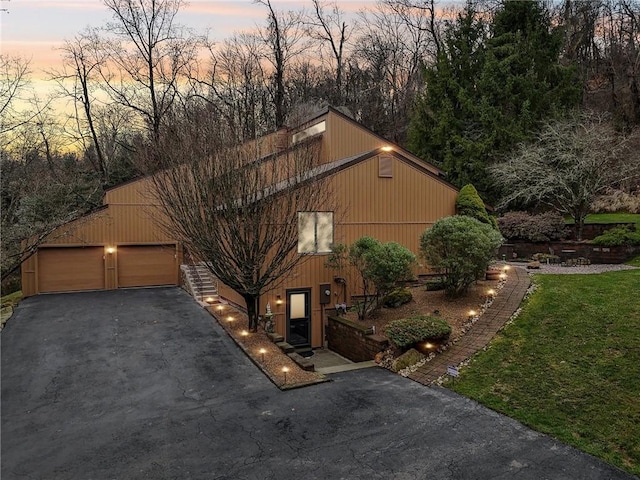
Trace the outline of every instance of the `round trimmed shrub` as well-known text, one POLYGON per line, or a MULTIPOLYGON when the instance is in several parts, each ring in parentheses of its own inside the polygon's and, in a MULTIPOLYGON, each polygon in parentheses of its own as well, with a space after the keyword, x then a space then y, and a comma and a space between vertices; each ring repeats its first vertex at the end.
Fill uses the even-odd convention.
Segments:
POLYGON ((502 242, 502 237, 498 231, 472 217, 458 215, 438 220, 433 226, 422 234, 420 241, 420 250, 422 255, 432 268, 445 274, 444 281, 446 293, 451 296, 463 295, 477 279, 482 278, 502 242))
POLYGON ((383 305, 388 308, 397 308, 401 306, 410 302, 413 298, 412 294, 410 290, 405 288, 397 289, 393 291, 384 297, 383 301, 383 305))
POLYGON ((390 341, 400 350, 405 351, 421 342, 429 341, 436 343, 440 343, 447 340, 451 332, 451 326, 442 319, 437 317, 432 317, 421 315, 417 315, 408 318, 396 320, 389 323, 386 328, 385 334, 390 341))

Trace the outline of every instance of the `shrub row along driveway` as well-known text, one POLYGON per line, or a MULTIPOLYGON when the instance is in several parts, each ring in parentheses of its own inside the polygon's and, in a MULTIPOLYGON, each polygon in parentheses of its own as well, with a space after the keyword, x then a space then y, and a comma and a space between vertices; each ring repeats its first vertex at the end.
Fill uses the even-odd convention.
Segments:
POLYGON ((2 479, 202 478, 255 479, 332 478, 456 479, 473 478, 626 479, 633 478, 594 459, 444 389, 425 387, 380 369, 369 369, 335 375, 332 382, 282 393, 268 381, 202 309, 180 290, 169 288, 40 296, 23 301, 2 333, 2 479))

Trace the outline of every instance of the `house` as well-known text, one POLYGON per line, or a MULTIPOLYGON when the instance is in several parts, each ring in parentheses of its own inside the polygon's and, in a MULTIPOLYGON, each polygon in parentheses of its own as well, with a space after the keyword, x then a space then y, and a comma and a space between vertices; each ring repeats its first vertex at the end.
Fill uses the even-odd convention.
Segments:
MULTIPOLYGON (((323 312, 338 303, 351 303, 351 296, 359 294, 357 285, 348 285, 324 264, 333 243, 351 243, 366 234, 384 242, 395 241, 418 253, 420 234, 438 219, 455 214, 455 202, 458 190, 446 181, 442 171, 370 131, 339 111, 330 107, 297 128, 279 131, 267 137, 265 143, 276 149, 282 149, 293 143, 312 138, 320 143, 320 166, 310 173, 310 181, 317 175, 330 180, 334 203, 340 206, 340 215, 333 211, 298 212, 298 254, 308 257, 285 278, 280 287, 263 295, 258 311, 264 313, 269 302, 275 320, 276 330, 295 346, 323 346, 323 312)), ((180 284, 180 267, 185 257, 182 244, 158 226, 159 209, 149 193, 154 185, 148 177, 112 188, 105 193, 102 208, 56 230, 22 266, 22 282, 24 294, 170 285, 180 284)), ((219 285, 218 293, 224 300, 242 306, 243 298, 225 285, 219 285)))

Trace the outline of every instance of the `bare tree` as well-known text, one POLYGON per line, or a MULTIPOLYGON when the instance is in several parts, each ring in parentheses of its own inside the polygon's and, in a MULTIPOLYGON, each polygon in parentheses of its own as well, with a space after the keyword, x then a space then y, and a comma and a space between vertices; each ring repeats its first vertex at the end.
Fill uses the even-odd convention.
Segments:
MULTIPOLYGON (((113 20, 97 32, 83 35, 77 39, 71 53, 74 58, 80 44, 85 54, 81 58, 80 77, 84 74, 85 68, 98 76, 102 90, 108 96, 109 101, 123 106, 134 112, 141 122, 140 126, 147 129, 154 141, 159 139, 163 118, 169 112, 180 96, 182 83, 204 44, 204 40, 175 22, 176 16, 185 2, 181 0, 102 0, 112 14, 113 20), (90 63, 83 63, 86 58, 90 63)), ((72 64, 78 60, 73 58, 72 64)))
POLYGON ((286 77, 292 59, 302 53, 307 48, 303 41, 305 37, 303 27, 302 13, 291 11, 285 13, 277 12, 273 7, 270 0, 254 0, 255 2, 266 6, 268 10, 267 27, 259 32, 259 36, 262 40, 266 48, 264 56, 273 68, 272 75, 273 83, 272 92, 275 120, 275 128, 284 127, 287 114, 286 77))
POLYGON ((0 160, 1 222, 1 233, 0 268, 3 282, 21 267, 22 262, 31 256, 45 239, 49 238, 56 228, 88 211, 99 202, 101 191, 99 182, 95 182, 74 154, 64 152, 66 145, 58 141, 56 122, 50 119, 46 110, 40 112, 37 118, 12 131, 12 140, 10 148, 2 148, 0 160))
POLYGON ((328 191, 314 174, 323 171, 318 164, 318 143, 299 142, 280 152, 274 151, 271 143, 255 139, 238 144, 238 135, 210 109, 192 107, 173 118, 170 129, 160 139, 158 152, 152 155, 162 159, 164 170, 152 177, 157 200, 164 215, 163 226, 182 241, 190 253, 208 262, 208 267, 215 276, 245 299, 251 330, 257 329, 257 309, 260 295, 276 287, 292 269, 307 257, 297 253, 298 237, 298 213, 330 209, 328 191))
POLYGON ((412 110, 415 99, 422 86, 423 66, 435 58, 433 39, 428 32, 429 18, 424 9, 411 7, 403 2, 380 2, 376 8, 362 13, 359 31, 347 74, 349 99, 347 105, 359 112, 358 119, 378 133, 400 143, 405 142, 409 119, 408 113, 412 110))
POLYGON ((313 40, 320 41, 320 52, 323 53, 327 47, 330 51, 331 60, 330 64, 334 74, 333 78, 335 83, 334 93, 335 99, 338 104, 342 104, 343 93, 342 88, 343 76, 345 61, 345 48, 350 37, 350 29, 344 18, 344 13, 335 2, 330 5, 320 0, 312 0, 313 12, 307 17, 306 22, 308 26, 308 34, 313 40))
POLYGON ((10 133, 31 121, 39 111, 33 109, 33 93, 29 77, 30 71, 30 62, 18 56, 13 57, 0 54, 0 147, 5 149, 12 139, 10 133))
MULTIPOLYGON (((499 206, 503 208, 515 202, 546 206, 564 215, 569 215, 575 220, 577 240, 581 240, 584 221, 596 196, 633 178, 640 179, 640 151, 631 147, 634 141, 633 137, 616 132, 611 122, 595 115, 583 114, 566 120, 549 122, 543 127, 533 144, 523 145, 507 160, 490 168, 497 183, 507 192, 499 206)), ((640 131, 636 130, 632 136, 639 137, 640 131)))

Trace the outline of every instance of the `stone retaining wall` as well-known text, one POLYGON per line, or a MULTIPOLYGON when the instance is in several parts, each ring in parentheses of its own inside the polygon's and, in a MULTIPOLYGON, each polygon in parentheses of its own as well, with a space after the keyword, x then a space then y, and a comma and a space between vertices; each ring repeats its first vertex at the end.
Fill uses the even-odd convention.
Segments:
POLYGON ((616 264, 623 263, 640 253, 640 247, 628 247, 624 246, 606 247, 599 246, 584 242, 559 242, 537 243, 515 242, 513 243, 503 244, 500 248, 498 257, 503 259, 503 254, 507 261, 517 258, 529 258, 536 253, 552 253, 560 257, 561 261, 582 257, 589 259, 593 264, 616 264))
POLYGON ((328 316, 327 336, 329 349, 355 362, 359 362, 373 360, 376 354, 386 349, 389 345, 388 341, 385 337, 373 333, 371 328, 365 327, 357 323, 344 318, 333 316, 328 316))

